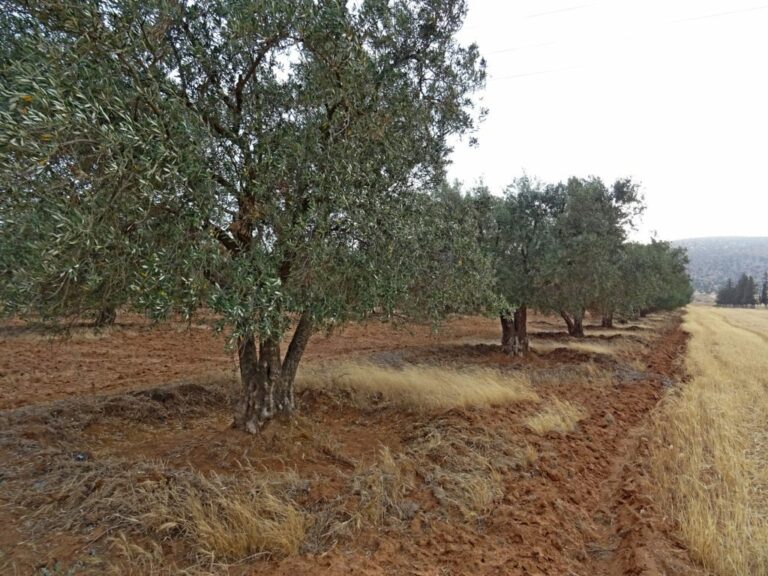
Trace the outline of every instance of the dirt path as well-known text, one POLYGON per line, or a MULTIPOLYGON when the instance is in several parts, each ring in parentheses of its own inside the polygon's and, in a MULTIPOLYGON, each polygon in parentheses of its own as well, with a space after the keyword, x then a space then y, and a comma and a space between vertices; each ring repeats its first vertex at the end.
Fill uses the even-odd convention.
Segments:
MULTIPOLYGON (((652 576, 703 574, 692 562, 686 549, 672 535, 672 526, 650 496, 650 481, 645 465, 648 454, 647 422, 655 405, 626 431, 626 436, 619 440, 615 458, 608 476, 604 482, 600 498, 607 505, 602 511, 608 520, 600 534, 600 546, 594 552, 590 573, 597 575, 614 576, 626 574, 640 574, 652 576)), ((648 358, 648 366, 660 387, 657 394, 664 394, 664 389, 684 377, 681 362, 688 336, 678 328, 664 336, 659 345, 648 358)))

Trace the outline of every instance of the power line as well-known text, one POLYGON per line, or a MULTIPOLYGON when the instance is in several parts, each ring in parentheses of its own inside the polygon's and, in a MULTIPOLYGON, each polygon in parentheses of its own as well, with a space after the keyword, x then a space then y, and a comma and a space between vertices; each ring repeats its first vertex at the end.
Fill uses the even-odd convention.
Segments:
POLYGON ((558 9, 532 14, 527 16, 527 18, 536 18, 544 16, 562 13, 567 12, 574 11, 593 6, 595 5, 595 3, 586 4, 558 9))
POLYGON ((555 41, 545 42, 546 43, 531 44, 513 47, 505 48, 487 52, 483 53, 487 55, 519 51, 524 50, 531 48, 545 47, 546 46, 556 45, 560 42, 555 41))
POLYGON ((746 13, 768 9, 768 5, 763 5, 737 10, 722 12, 712 14, 704 15, 681 19, 671 21, 670 23, 680 23, 714 18, 733 15, 746 13))
POLYGON ((568 67, 545 70, 516 74, 505 76, 499 77, 491 76, 489 80, 506 80, 520 78, 525 77, 542 75, 554 73, 571 71, 584 69, 584 66, 571 66, 573 67, 568 67))
MULTIPOLYGON (((688 22, 729 16, 760 11, 768 9, 768 4, 743 9, 696 16, 663 22, 660 24, 664 25, 675 24, 688 22)), ((562 44, 562 41, 550 41, 541 43, 516 46, 511 46, 483 52, 484 55, 490 55, 522 51, 523 50, 546 47, 562 44)), ((531 15, 529 18, 548 14, 570 11, 585 7, 597 5, 599 3, 594 3, 585 5, 531 15)), ((638 36, 638 34, 630 34, 630 37, 634 36, 638 36)), ((472 28, 478 28, 481 26, 475 26, 472 28)))

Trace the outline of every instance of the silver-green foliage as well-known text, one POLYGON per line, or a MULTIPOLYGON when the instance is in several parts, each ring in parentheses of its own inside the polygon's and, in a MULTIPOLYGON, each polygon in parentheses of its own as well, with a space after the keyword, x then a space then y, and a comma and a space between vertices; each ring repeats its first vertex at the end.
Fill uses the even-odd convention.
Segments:
POLYGON ((553 223, 553 249, 548 251, 543 263, 545 281, 544 296, 544 309, 562 313, 581 321, 586 310, 592 308, 598 310, 608 305, 614 297, 620 283, 620 261, 629 226, 643 207, 636 185, 628 180, 617 180, 610 189, 598 178, 572 178, 565 182, 552 187, 550 193, 560 197, 560 205, 553 223))
POLYGON ((176 311, 188 315, 203 304, 218 312, 237 337, 280 338, 296 313, 310 312, 316 325, 361 317, 373 310, 398 311, 431 317, 480 305, 488 291, 489 266, 475 246, 471 226, 457 218, 450 206, 427 193, 444 177, 448 135, 470 132, 479 115, 471 96, 484 82, 484 64, 475 46, 462 47, 453 39, 467 10, 461 0, 366 0, 352 5, 336 0, 207 0, 194 2, 178 0, 6 0, 1 2, 0 139, 0 296, 6 312, 53 319, 97 310, 107 304, 126 304, 160 319, 176 311))

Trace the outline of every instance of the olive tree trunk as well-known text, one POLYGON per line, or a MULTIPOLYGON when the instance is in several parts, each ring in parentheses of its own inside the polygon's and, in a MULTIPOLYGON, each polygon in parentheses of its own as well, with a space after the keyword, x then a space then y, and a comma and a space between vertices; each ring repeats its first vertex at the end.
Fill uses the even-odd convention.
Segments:
POLYGON ((238 344, 239 363, 242 389, 235 416, 234 427, 252 434, 257 433, 271 418, 289 416, 295 409, 294 383, 300 361, 312 332, 312 320, 309 312, 304 312, 300 318, 284 359, 281 360, 279 339, 263 338, 257 343, 254 337, 242 338, 238 344))
POLYGON ((508 310, 500 314, 500 319, 502 331, 501 344, 502 350, 505 354, 512 355, 525 355, 529 349, 529 341, 527 335, 527 307, 521 306, 515 310, 511 316, 508 310))
POLYGON ((117 312, 115 308, 107 306, 101 309, 94 320, 94 326, 97 328, 101 328, 109 326, 114 325, 116 320, 116 316, 117 312))
POLYGON ((515 339, 517 346, 517 355, 524 355, 528 353, 529 349, 529 341, 527 333, 527 306, 521 306, 515 310, 514 317, 515 339))
POLYGON ((502 351, 506 354, 512 354, 514 350, 513 344, 514 332, 514 319, 510 316, 508 311, 500 314, 501 330, 502 328, 501 345, 502 351))
POLYGON ((614 317, 613 313, 607 313, 602 315, 601 326, 604 328, 613 328, 614 326, 614 317))
POLYGON ((581 312, 575 314, 571 314, 565 311, 561 311, 561 317, 565 320, 569 335, 575 337, 584 337, 583 318, 584 314, 581 312))

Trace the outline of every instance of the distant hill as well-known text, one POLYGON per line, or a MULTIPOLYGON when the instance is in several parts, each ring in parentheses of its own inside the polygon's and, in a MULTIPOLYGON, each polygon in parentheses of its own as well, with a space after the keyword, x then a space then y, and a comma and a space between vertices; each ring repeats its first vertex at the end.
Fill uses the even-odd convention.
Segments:
POLYGON ((762 280, 763 273, 768 270, 768 237, 707 237, 681 240, 671 243, 687 248, 690 262, 689 270, 695 289, 701 292, 711 292, 716 290, 730 278, 736 280, 743 272, 753 276, 759 285, 762 280))

